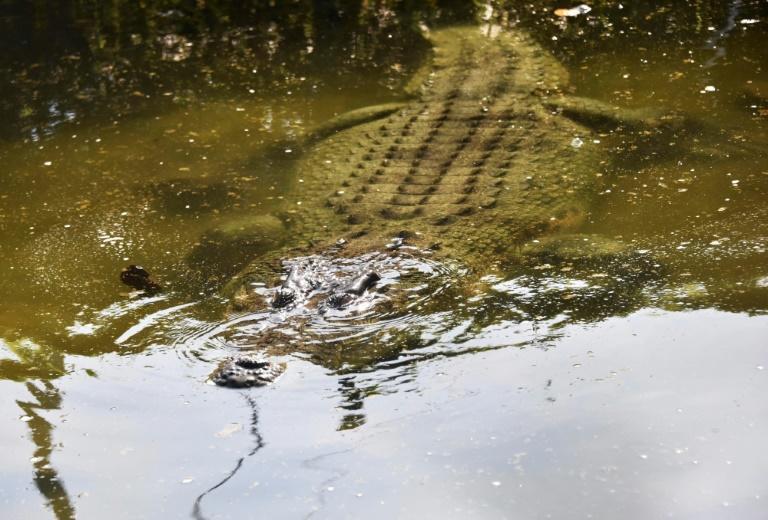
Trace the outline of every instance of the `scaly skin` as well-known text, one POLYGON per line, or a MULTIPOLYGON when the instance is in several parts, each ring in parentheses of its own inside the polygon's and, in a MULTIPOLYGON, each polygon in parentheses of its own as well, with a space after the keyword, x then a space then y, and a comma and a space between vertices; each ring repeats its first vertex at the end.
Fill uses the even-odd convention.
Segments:
POLYGON ((313 148, 298 162, 296 170, 295 208, 289 224, 293 238, 321 243, 366 230, 367 238, 351 249, 361 251, 374 249, 402 230, 421 234, 423 243, 440 242, 443 254, 462 259, 495 253, 585 213, 600 157, 587 146, 577 150, 570 143, 575 136, 585 138, 589 131, 543 107, 544 100, 560 90, 568 75, 556 61, 521 34, 502 34, 491 40, 474 27, 442 30, 432 35, 436 54, 430 66, 416 77, 426 77, 417 99, 385 120, 367 123, 335 134, 313 148))
MULTIPOLYGON (((285 197, 290 207, 283 216, 292 247, 312 244, 303 251, 322 251, 341 238, 349 240, 343 254, 354 255, 381 249, 398 233, 408 231, 410 242, 425 246, 440 244, 440 255, 460 259, 465 263, 484 262, 508 253, 530 238, 577 224, 585 215, 606 159, 590 141, 591 131, 546 107, 549 98, 560 98, 568 75, 559 63, 522 33, 502 33, 491 39, 476 27, 458 27, 433 32, 434 58, 416 74, 414 83, 421 79, 415 99, 388 117, 344 129, 314 144, 298 159, 291 177, 294 184, 285 197), (586 143, 579 150, 570 144, 578 136, 586 143)), ((241 273, 259 272, 266 259, 260 258, 241 273)), ((296 256, 287 248, 268 255, 273 258, 296 256)))

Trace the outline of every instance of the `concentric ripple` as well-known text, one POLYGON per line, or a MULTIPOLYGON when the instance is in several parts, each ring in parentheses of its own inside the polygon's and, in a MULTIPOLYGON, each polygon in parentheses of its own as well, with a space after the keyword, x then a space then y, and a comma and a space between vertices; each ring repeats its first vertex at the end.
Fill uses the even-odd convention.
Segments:
POLYGON ((282 261, 283 281, 269 286, 266 280, 249 277, 243 283, 247 303, 215 297, 185 305, 170 298, 144 316, 137 318, 119 337, 125 346, 169 346, 187 363, 212 365, 234 356, 253 354, 280 362, 295 358, 305 359, 338 374, 357 375, 381 372, 381 377, 407 381, 409 371, 422 360, 507 347, 548 346, 566 323, 591 322, 626 313, 649 303, 648 291, 662 283, 639 268, 650 264, 640 255, 621 256, 613 261, 552 264, 536 260, 522 261, 511 258, 506 267, 490 266, 488 272, 471 271, 458 262, 438 258, 431 252, 402 246, 396 250, 369 253, 353 257, 318 255, 291 258, 282 261), (378 281, 340 308, 330 303, 334 297, 366 273, 377 273, 378 281), (287 303, 273 304, 289 286, 297 294, 287 303), (302 277, 286 283, 292 273, 300 272, 302 277))
POLYGON ((253 291, 261 296, 262 304, 258 311, 235 315, 224 324, 216 339, 226 338, 227 343, 241 349, 274 347, 270 342, 278 343, 282 342, 299 352, 316 350, 318 345, 355 344, 364 343, 385 330, 402 330, 425 320, 426 315, 434 311, 436 302, 450 297, 458 288, 467 271, 456 263, 437 261, 422 252, 399 251, 395 254, 372 253, 352 258, 297 257, 284 262, 285 277, 297 263, 312 261, 322 273, 323 280, 296 304, 284 309, 270 309, 269 303, 280 288, 267 288, 254 281, 253 291), (376 272, 380 278, 377 282, 349 305, 339 309, 328 304, 327 300, 334 292, 365 272, 376 272))
POLYGON ((450 310, 466 300, 468 270, 455 262, 435 260, 428 252, 403 247, 398 250, 347 258, 326 256, 298 257, 283 261, 284 277, 299 263, 313 261, 323 280, 293 305, 276 309, 270 304, 281 286, 269 287, 262 282, 251 279, 249 291, 256 296, 254 303, 247 311, 233 312, 231 302, 218 296, 192 302, 182 302, 173 294, 135 299, 103 309, 93 323, 105 329, 121 349, 171 348, 184 362, 213 364, 236 354, 257 353, 273 357, 298 356, 335 370, 346 365, 367 368, 402 351, 422 344, 417 338, 451 327, 447 322, 457 314, 450 310), (376 272, 380 278, 375 284, 342 308, 329 305, 327 299, 364 272, 376 272))

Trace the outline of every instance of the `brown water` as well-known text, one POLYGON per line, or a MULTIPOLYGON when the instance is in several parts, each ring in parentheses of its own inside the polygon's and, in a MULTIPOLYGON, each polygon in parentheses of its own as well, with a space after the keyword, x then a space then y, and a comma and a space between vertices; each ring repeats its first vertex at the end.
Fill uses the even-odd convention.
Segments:
POLYGON ((0 209, 0 370, 3 471, 0 475, 0 510, 3 518, 255 518, 418 518, 764 518, 765 497, 768 367, 768 201, 766 27, 768 12, 762 2, 733 1, 646 5, 594 4, 590 13, 566 20, 553 16, 551 7, 515 3, 467 8, 464 2, 408 6, 351 2, 344 10, 302 2, 278 6, 199 2, 196 6, 114 3, 108 10, 70 1, 55 9, 12 4, 3 17, 5 89, 0 209), (526 29, 570 68, 574 94, 630 108, 650 106, 688 116, 697 130, 680 136, 630 131, 609 132, 587 146, 601 146, 619 164, 580 231, 621 239, 662 266, 663 278, 601 286, 601 273, 523 272, 513 266, 488 272, 472 298, 458 299, 452 289, 465 275, 459 258, 455 264, 419 266, 426 310, 352 322, 320 323, 336 339, 323 351, 286 356, 287 372, 270 387, 235 392, 204 384, 215 363, 233 353, 232 338, 253 337, 266 320, 261 314, 229 316, 215 289, 247 261, 273 246, 269 237, 236 251, 205 244, 211 230, 237 222, 271 222, 290 183, 290 154, 296 139, 339 112, 402 97, 403 84, 429 51, 418 28, 468 20, 526 29), (120 269, 130 263, 145 265, 169 290, 143 299, 118 282, 120 269))

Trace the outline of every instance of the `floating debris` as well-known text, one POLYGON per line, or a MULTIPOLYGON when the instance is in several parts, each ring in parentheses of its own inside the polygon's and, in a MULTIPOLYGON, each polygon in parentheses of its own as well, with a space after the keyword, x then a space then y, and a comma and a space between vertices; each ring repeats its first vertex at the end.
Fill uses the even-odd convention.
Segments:
POLYGON ((144 291, 149 294, 160 292, 163 288, 152 279, 150 273, 140 266, 136 265, 129 265, 120 272, 120 280, 125 284, 137 290, 144 291))
POLYGON ((243 430, 242 424, 238 423, 230 423, 221 430, 215 434, 216 437, 221 438, 229 438, 234 434, 239 432, 243 430))
POLYGON ((589 13, 592 9, 591 7, 585 4, 581 4, 571 8, 561 8, 555 9, 554 14, 560 17, 574 17, 589 13))

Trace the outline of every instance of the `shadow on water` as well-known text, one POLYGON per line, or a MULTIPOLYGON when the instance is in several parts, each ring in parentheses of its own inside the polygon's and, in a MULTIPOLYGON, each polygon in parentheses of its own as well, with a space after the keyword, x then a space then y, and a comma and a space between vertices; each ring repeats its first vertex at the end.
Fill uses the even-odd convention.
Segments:
POLYGON ((239 458, 235 464, 234 468, 221 480, 200 494, 195 500, 191 516, 196 520, 205 520, 206 518, 202 508, 202 502, 205 497, 224 485, 237 474, 247 459, 257 453, 265 444, 258 427, 258 408, 255 400, 251 395, 243 394, 243 397, 251 411, 249 433, 253 439, 253 447, 247 454, 239 458))
MULTIPOLYGON (((355 1, 331 2, 304 0, 293 2, 258 1, 245 3, 225 0, 187 1, 152 0, 144 2, 120 1, 98 4, 81 0, 69 0, 50 5, 44 2, 8 1, 0 6, 1 45, 9 51, 0 60, 0 68, 5 76, 0 112, 6 120, 1 137, 12 137, 20 131, 36 141, 83 120, 119 117, 164 106, 193 104, 211 98, 235 96, 249 89, 263 93, 288 86, 297 100, 309 95, 319 85, 304 81, 305 77, 327 76, 324 81, 336 82, 361 75, 326 74, 330 71, 371 71, 385 69, 391 64, 418 57, 412 50, 425 45, 412 26, 420 20, 435 18, 436 7, 408 1, 393 8, 355 1), (394 35, 399 43, 393 53, 389 39, 394 35)), ((468 2, 442 1, 449 8, 442 11, 467 11, 468 2)))
POLYGON ((62 401, 60 392, 49 380, 36 383, 27 382, 25 386, 35 401, 16 401, 17 405, 24 411, 31 439, 35 446, 34 454, 32 460, 34 471, 34 483, 48 506, 54 514, 57 520, 72 519, 76 518, 75 509, 64 483, 58 472, 52 464, 51 457, 54 450, 54 444, 53 433, 56 427, 37 412, 42 411, 46 412, 60 410, 62 401))

